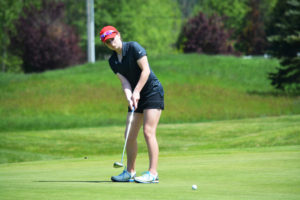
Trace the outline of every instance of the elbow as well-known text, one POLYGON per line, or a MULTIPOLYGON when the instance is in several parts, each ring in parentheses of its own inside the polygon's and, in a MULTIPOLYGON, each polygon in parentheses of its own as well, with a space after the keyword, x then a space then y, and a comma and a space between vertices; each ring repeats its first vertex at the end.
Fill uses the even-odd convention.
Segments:
POLYGON ((144 69, 143 73, 144 73, 146 77, 150 77, 149 76, 151 72, 149 67, 145 69, 144 69))
POLYGON ((149 77, 150 73, 151 73, 150 68, 148 68, 147 73, 147 77, 149 77))

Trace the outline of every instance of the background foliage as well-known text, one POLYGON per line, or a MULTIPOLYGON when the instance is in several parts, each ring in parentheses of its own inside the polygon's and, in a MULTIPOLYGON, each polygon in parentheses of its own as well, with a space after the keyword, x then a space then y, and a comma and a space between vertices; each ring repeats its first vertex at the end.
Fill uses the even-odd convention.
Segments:
MULTIPOLYGON (((104 0, 100 1, 95 1, 95 9, 99 8, 99 12, 95 15, 95 20, 98 34, 103 26, 104 26, 113 24, 121 33, 122 39, 125 41, 137 41, 149 51, 152 53, 157 54, 163 52, 168 52, 172 51, 172 46, 175 42, 178 36, 181 22, 181 14, 177 3, 173 0, 163 0, 165 1, 158 0, 144 1, 140 3, 142 1, 136 0, 126 1, 122 0, 115 4, 108 0, 104 0), (100 9, 105 8, 107 9, 100 9)), ((97 43, 101 43, 99 39, 97 43)))
POLYGON ((246 17, 246 14, 249 8, 246 3, 248 1, 244 0, 226 0, 222 1, 216 0, 206 0, 202 1, 198 1, 197 5, 195 6, 193 11, 194 15, 198 13, 200 11, 204 13, 209 16, 213 15, 214 14, 218 14, 219 16, 226 17, 226 20, 224 20, 224 24, 227 29, 233 30, 233 36, 237 36, 241 30, 243 25, 243 23, 246 17))
MULTIPOLYGON (((240 51, 241 54, 254 55, 264 55, 268 50, 275 56, 276 47, 270 44, 271 40, 265 40, 274 34, 276 18, 280 18, 281 14, 274 9, 277 2, 281 3, 286 1, 276 0, 267 0, 263 1, 251 0, 170 0, 155 0, 151 1, 135 0, 95 0, 96 48, 96 55, 97 59, 105 59, 111 52, 103 46, 98 38, 98 32, 104 26, 109 24, 117 27, 120 31, 124 41, 136 40, 147 49, 149 54, 156 54, 176 52, 182 52, 183 47, 188 38, 183 34, 182 30, 186 27, 190 26, 191 19, 199 15, 201 11, 208 19, 214 16, 220 16, 219 25, 223 26, 222 31, 229 33, 230 37, 225 37, 221 34, 216 34, 216 45, 220 40, 224 44, 234 47, 233 51, 240 51)), ((9 1, 1 1, 0 7, 1 13, 0 17, 1 21, 0 41, 1 45, 0 52, 1 58, 1 71, 20 72, 25 59, 21 57, 11 49, 15 50, 11 42, 11 38, 16 38, 18 33, 15 25, 16 20, 26 15, 23 8, 40 8, 43 0, 13 0, 9 1)), ((75 34, 79 35, 79 45, 84 53, 86 51, 87 46, 86 25, 86 4, 85 0, 79 0, 75 3, 71 0, 47 0, 64 4, 65 11, 64 22, 67 26, 71 26, 75 34)), ((189 51, 205 53, 210 51, 198 51, 206 48, 202 46, 189 51)), ((284 20, 279 23, 285 26, 293 21, 284 20)), ((192 39, 191 46, 202 42, 192 39)), ((225 51, 215 51, 217 53, 222 55, 225 51)), ((205 22, 198 26, 204 26, 205 22)), ((209 34, 214 34, 211 30, 209 34)), ((299 2, 294 0, 290 2, 299 2)))
POLYGON ((14 21, 18 18, 21 13, 22 8, 24 4, 21 4, 17 1, 0 1, 0 24, 1 22, 0 31, 0 43, 1 49, 0 47, 1 57, 0 55, 1 70, 2 72, 11 71, 20 71, 20 66, 22 62, 21 59, 13 55, 8 51, 8 47, 10 43, 9 36, 9 32, 15 32, 14 21))
POLYGON ((23 65, 22 65, 24 72, 41 72, 47 70, 62 68, 80 63, 82 56, 82 51, 78 44, 79 40, 78 36, 70 26, 64 23, 64 3, 57 3, 53 1, 49 1, 43 0, 42 4, 40 8, 30 6, 24 10, 24 17, 20 17, 16 23, 17 33, 11 37, 11 50, 21 57, 23 61, 23 65))
POLYGON ((185 53, 193 52, 211 54, 230 54, 234 53, 233 47, 228 41, 230 34, 224 29, 224 25, 221 18, 215 14, 207 18, 201 11, 198 15, 193 18, 192 17, 184 27, 182 36, 185 40, 183 43, 183 49, 185 53))
POLYGON ((275 26, 270 26, 270 30, 271 36, 269 37, 270 43, 270 50, 271 54, 281 60, 281 66, 277 68, 277 72, 270 74, 271 79, 273 84, 276 88, 284 90, 288 88, 294 90, 300 88, 300 22, 300 0, 283 0, 278 2, 274 10, 272 22, 275 26))
POLYGON ((267 41, 266 37, 264 24, 262 11, 260 8, 262 4, 260 0, 249 0, 248 5, 250 9, 248 11, 246 15, 246 16, 248 20, 244 21, 243 29, 239 35, 237 39, 237 42, 236 47, 240 50, 248 55, 259 55, 264 54, 264 53, 267 48, 267 41))

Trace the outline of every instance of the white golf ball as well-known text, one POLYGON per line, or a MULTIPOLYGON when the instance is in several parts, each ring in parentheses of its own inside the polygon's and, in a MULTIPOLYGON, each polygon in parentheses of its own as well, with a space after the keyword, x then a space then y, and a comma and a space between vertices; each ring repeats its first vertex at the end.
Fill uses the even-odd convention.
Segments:
POLYGON ((192 189, 195 190, 197 190, 197 185, 192 185, 192 189))

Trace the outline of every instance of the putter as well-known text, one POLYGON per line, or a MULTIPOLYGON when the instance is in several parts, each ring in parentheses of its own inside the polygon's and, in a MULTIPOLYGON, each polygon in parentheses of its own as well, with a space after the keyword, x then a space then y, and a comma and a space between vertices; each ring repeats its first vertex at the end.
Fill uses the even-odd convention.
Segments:
POLYGON ((124 146, 122 156, 121 162, 115 162, 113 165, 114 168, 119 168, 124 166, 123 163, 124 153, 126 148, 128 137, 130 130, 133 118, 133 114, 135 109, 133 106, 133 108, 130 115, 129 120, 128 127, 126 133, 126 137, 124 146))

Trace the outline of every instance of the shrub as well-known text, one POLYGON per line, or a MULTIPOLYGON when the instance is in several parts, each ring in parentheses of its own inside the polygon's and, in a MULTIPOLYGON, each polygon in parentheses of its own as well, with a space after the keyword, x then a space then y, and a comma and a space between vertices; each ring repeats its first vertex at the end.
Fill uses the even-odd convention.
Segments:
POLYGON ((40 9, 36 7, 32 6, 24 9, 24 15, 19 18, 16 23, 17 35, 12 36, 11 41, 11 48, 16 53, 20 55, 23 61, 23 65, 22 65, 24 72, 42 72, 42 71, 68 67, 69 66, 80 63, 83 57, 82 50, 78 47, 79 38, 76 34, 74 29, 63 22, 64 16, 64 4, 59 2, 42 0, 42 5, 40 9))
POLYGON ((207 16, 211 16, 213 13, 217 13, 220 16, 226 16, 226 20, 224 22, 224 26, 228 29, 229 29, 233 30, 231 36, 231 38, 236 38, 239 33, 241 32, 244 19, 245 16, 247 12, 248 7, 246 1, 244 0, 243 1, 239 0, 222 0, 224 1, 216 0, 200 0, 202 1, 197 0, 197 4, 194 8, 194 14, 196 10, 198 12, 197 13, 201 11, 207 15, 207 16))
POLYGON ((215 14, 208 18, 201 11, 198 15, 190 19, 184 27, 182 37, 184 38, 183 45, 183 49, 185 53, 193 52, 211 54, 230 54, 234 53, 232 46, 228 40, 230 36, 230 32, 225 30, 223 22, 223 18, 220 17, 215 14))

